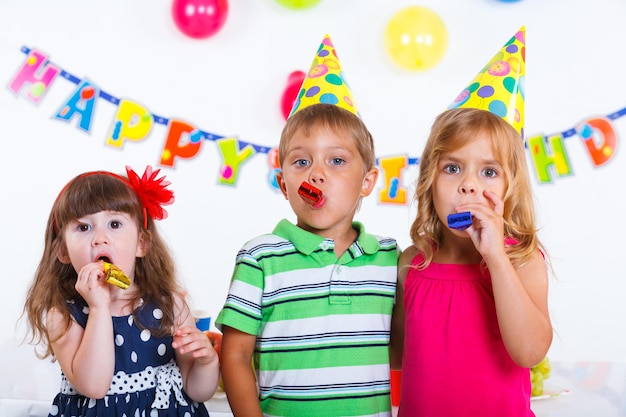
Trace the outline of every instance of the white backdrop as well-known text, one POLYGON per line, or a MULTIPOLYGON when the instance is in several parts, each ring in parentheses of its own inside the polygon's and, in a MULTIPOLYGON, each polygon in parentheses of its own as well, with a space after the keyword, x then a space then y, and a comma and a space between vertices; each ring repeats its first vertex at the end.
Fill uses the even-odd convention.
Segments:
MULTIPOLYGON (((419 156, 433 118, 448 105, 522 24, 527 30, 526 135, 561 133, 589 118, 606 115, 625 107, 626 89, 623 73, 626 55, 621 45, 626 35, 626 3, 622 0, 571 1, 567 0, 503 2, 492 0, 394 0, 323 0, 311 10, 288 10, 273 0, 231 0, 226 25, 213 37, 198 41, 185 36, 173 24, 169 0, 113 0, 94 2, 75 0, 0 0, 0 128, 3 178, 0 205, 4 223, 0 255, 2 278, 0 329, 7 337, 22 331, 18 322, 26 290, 41 255, 45 222, 55 196, 70 178, 81 172, 100 169, 122 172, 127 163, 140 172, 148 164, 158 167, 167 128, 156 124, 145 140, 126 143, 121 150, 105 144, 117 107, 99 99, 91 131, 87 134, 71 123, 55 120, 54 115, 77 86, 57 77, 38 106, 5 88, 26 60, 21 47, 35 48, 47 54, 55 65, 95 84, 112 95, 136 101, 160 116, 181 119, 206 131, 265 146, 276 146, 284 122, 278 105, 290 71, 307 69, 325 32, 331 35, 364 120, 375 137, 378 156, 419 156), (434 69, 413 73, 394 66, 384 48, 384 30, 393 13, 408 5, 427 6, 444 20, 450 40, 446 55, 434 69)), ((550 354, 552 360, 623 360, 626 349, 626 291, 623 237, 626 233, 624 189, 626 162, 620 148, 606 165, 594 167, 578 135, 564 140, 573 173, 563 178, 553 174, 553 183, 542 184, 533 176, 542 237, 552 256, 556 275, 551 281, 550 304, 556 335, 550 354)), ((177 161, 175 168, 161 168, 173 184, 177 199, 160 227, 175 253, 181 275, 196 307, 209 310, 215 318, 226 296, 231 271, 238 248, 253 236, 270 231, 281 217, 293 219, 288 203, 269 186, 267 154, 259 153, 244 164, 236 185, 218 185, 220 156, 216 142, 206 141, 196 158, 177 161)), ((357 217, 372 232, 396 237, 403 248, 409 244, 408 228, 415 209, 410 205, 380 204, 378 191, 365 201, 357 217)), ((403 172, 403 184, 411 190, 417 169, 414 164, 403 172)), ((613 122, 619 136, 626 136, 626 120, 613 122)))

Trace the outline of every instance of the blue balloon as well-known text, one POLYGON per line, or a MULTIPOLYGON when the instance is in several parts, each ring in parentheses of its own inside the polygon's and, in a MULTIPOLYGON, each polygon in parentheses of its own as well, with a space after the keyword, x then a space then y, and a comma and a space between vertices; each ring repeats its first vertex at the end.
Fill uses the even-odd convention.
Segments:
POLYGON ((277 173, 281 170, 277 168, 269 172, 268 177, 268 181, 270 185, 274 190, 279 191, 280 191, 280 188, 278 184, 277 177, 277 173))

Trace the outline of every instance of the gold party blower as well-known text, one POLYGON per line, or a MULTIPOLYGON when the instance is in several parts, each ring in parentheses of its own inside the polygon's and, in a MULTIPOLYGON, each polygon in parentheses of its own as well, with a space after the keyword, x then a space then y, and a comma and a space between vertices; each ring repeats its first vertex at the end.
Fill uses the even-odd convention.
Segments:
POLYGON ((114 265, 108 262, 103 261, 104 271, 106 275, 105 281, 110 284, 114 285, 124 290, 130 287, 130 279, 121 269, 114 265))

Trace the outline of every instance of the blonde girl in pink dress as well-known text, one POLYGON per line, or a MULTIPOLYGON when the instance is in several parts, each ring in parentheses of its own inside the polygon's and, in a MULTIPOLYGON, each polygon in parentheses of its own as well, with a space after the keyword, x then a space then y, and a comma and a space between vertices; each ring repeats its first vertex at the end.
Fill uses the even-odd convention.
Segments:
POLYGON ((391 368, 402 369, 402 387, 399 417, 528 417, 534 415, 530 408, 531 387, 529 369, 544 358, 551 344, 553 334, 547 303, 549 274, 544 250, 536 234, 534 208, 523 142, 518 132, 502 118, 483 110, 465 108, 444 111, 435 121, 422 155, 416 192, 417 214, 409 232, 414 243, 404 251, 400 260, 396 304, 392 321, 391 352, 391 368), (462 212, 471 212, 471 225, 462 231, 448 226, 447 215, 462 212))

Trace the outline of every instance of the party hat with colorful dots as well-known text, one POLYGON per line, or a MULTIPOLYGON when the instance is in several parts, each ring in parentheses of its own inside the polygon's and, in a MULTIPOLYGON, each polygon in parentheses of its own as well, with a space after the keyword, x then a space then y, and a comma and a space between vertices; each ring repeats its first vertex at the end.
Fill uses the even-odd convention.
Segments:
POLYGON ((324 103, 338 106, 360 117, 355 101, 353 100, 351 91, 348 85, 335 49, 331 40, 327 33, 318 49, 309 71, 305 78, 289 115, 289 118, 298 111, 314 104, 324 103))
POLYGON ((524 104, 525 64, 525 29, 523 25, 512 38, 508 41, 452 103, 448 108, 475 108, 489 111, 501 117, 518 131, 523 138, 524 122, 524 104))

